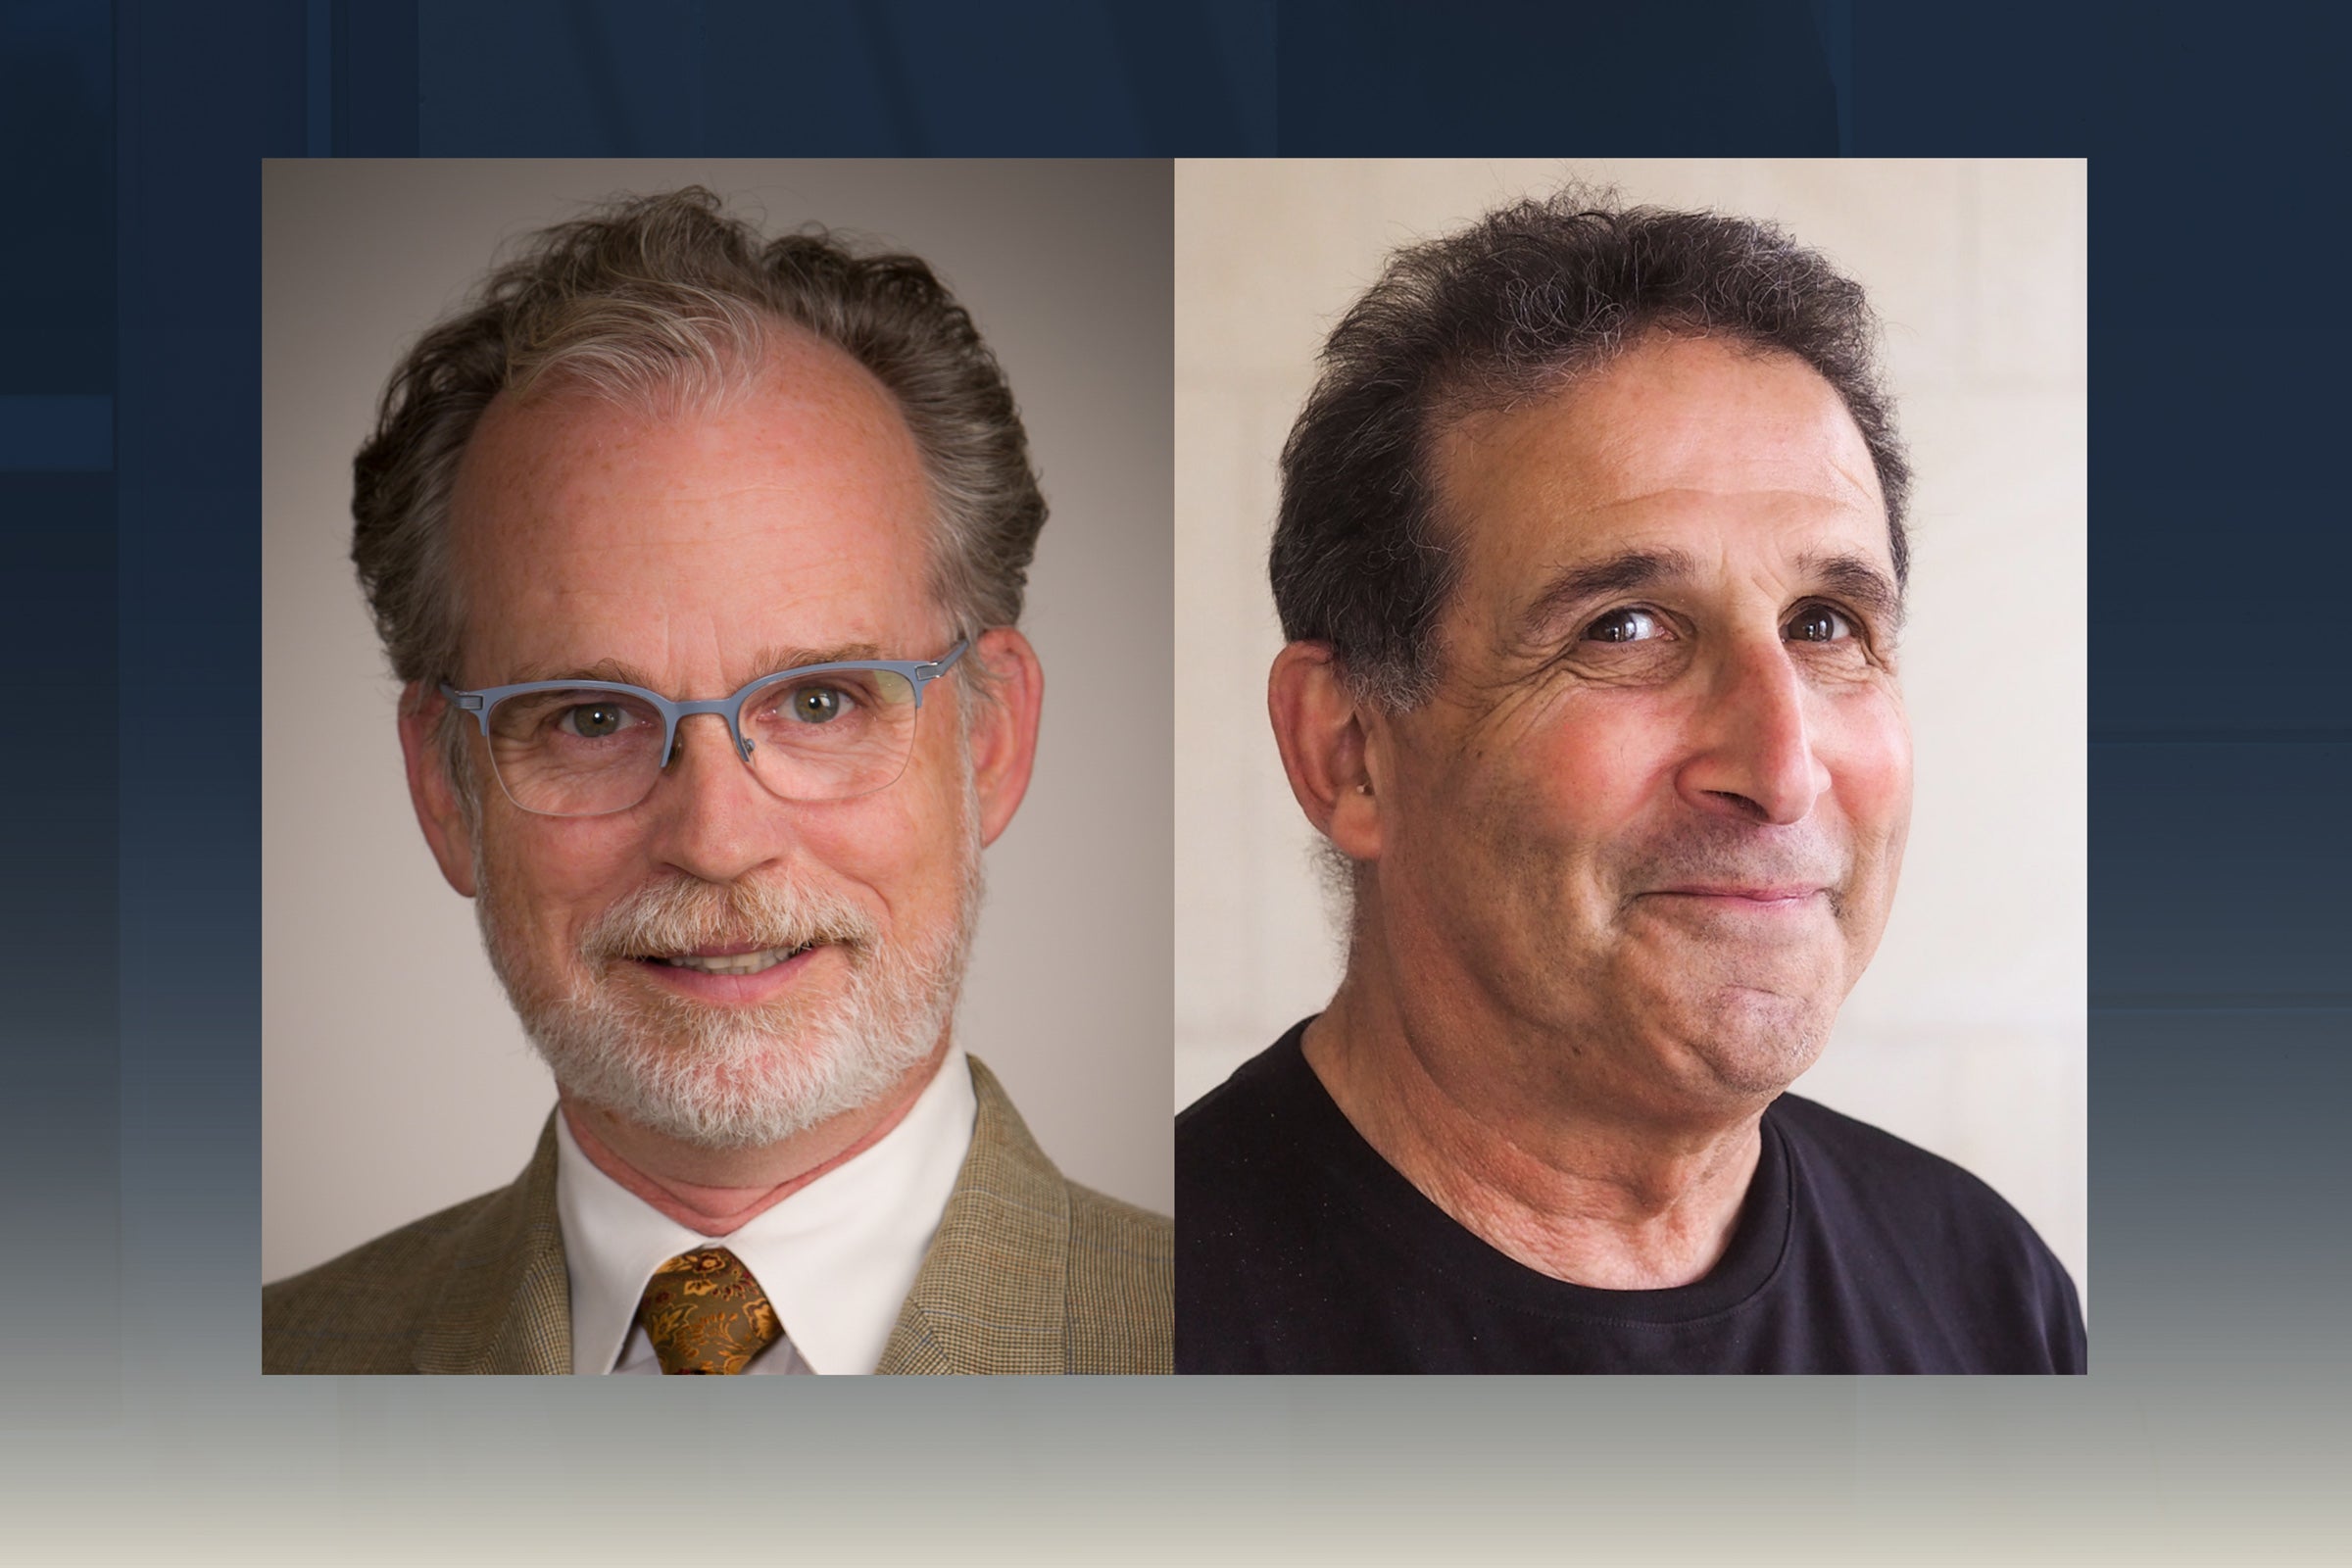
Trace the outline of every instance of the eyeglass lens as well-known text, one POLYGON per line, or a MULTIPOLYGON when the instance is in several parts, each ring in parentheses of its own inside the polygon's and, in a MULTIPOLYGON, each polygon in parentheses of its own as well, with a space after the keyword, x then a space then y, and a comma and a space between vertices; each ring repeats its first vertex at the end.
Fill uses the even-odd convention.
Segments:
MULTIPOLYGON (((752 693, 742 708, 739 725, 750 752, 746 761, 764 786, 781 799, 809 802, 848 799, 895 783, 911 754, 917 710, 912 683, 895 671, 851 669, 785 679, 752 693)), ((540 814, 591 815, 628 809, 649 796, 661 776, 665 724, 661 710, 643 697, 623 692, 559 689, 512 696, 496 704, 489 715, 490 752, 501 786, 515 806, 540 814)), ((677 748, 686 746, 691 715, 681 720, 677 748)))

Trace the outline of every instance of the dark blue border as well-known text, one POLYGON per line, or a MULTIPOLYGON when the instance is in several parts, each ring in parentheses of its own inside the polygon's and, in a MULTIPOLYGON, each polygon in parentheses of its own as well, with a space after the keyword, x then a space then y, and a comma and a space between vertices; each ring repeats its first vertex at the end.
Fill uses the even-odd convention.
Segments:
MULTIPOLYGON (((1491 4, 857 5, 757 6, 280 0, 202 6, 124 0, 116 5, 22 4, 0 14, 0 129, 10 231, 0 281, 21 309, 0 350, 0 512, 10 667, 25 678, 0 781, 12 817, 5 1058, 8 1255, 23 1264, 0 1283, 11 1423, 71 1426, 150 1382, 141 1373, 250 1366, 258 1119, 258 161, 265 156, 595 153, 1698 155, 2084 155, 2091 165, 2093 1205, 2102 1290, 2093 1382, 2200 1369, 2266 1391, 2260 1357, 2299 1368, 2298 1455, 2346 1448, 2340 1202, 2352 1166, 2332 1109, 2352 1102, 2352 919, 2338 891, 2352 878, 2352 682, 2338 623, 2352 547, 2338 476, 2346 326, 2326 304, 2345 254, 2346 24, 2331 8, 2272 3, 1917 6, 1820 0, 1662 7, 1491 4)), ((2185 1402, 2150 1401, 2142 1440, 2188 1446, 2185 1402)))

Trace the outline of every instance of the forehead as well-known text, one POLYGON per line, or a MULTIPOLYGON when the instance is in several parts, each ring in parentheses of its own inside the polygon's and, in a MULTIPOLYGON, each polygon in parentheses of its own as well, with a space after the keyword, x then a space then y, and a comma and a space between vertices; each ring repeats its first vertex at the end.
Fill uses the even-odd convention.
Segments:
POLYGON ((467 664, 493 663, 497 678, 513 678, 515 664, 621 659, 655 663, 685 647, 759 643, 821 648, 837 642, 882 642, 924 613, 930 500, 919 452, 890 393, 843 352, 797 336, 778 345, 752 377, 716 399, 645 406, 560 389, 522 401, 501 395, 485 413, 461 462, 452 503, 454 564, 467 617, 467 664))
POLYGON ((1642 547, 1677 548, 1704 559, 1756 551, 1805 555, 1858 551, 1892 573, 1885 507, 1867 445, 1836 390, 1806 364, 1783 352, 1756 353, 1722 339, 1651 339, 1556 392, 1502 411, 1467 415, 1440 432, 1433 444, 1440 512, 1462 537, 1469 572, 1522 569, 1642 547))

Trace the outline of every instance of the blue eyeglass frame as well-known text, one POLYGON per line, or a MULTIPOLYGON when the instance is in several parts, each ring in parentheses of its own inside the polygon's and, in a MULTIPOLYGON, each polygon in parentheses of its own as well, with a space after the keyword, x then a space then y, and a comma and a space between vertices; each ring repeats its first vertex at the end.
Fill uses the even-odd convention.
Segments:
POLYGON ((464 691, 444 681, 438 690, 456 709, 473 714, 486 741, 491 710, 507 698, 546 691, 609 692, 649 701, 664 717, 665 731, 661 766, 665 769, 675 756, 677 726, 684 716, 710 713, 724 718, 739 755, 748 764, 755 745, 740 730, 742 707, 760 692, 789 680, 832 672, 880 670, 893 672, 909 682, 918 713, 927 684, 946 675, 969 649, 974 638, 966 635, 940 659, 929 661, 837 661, 790 668, 760 677, 723 699, 674 701, 647 688, 623 683, 594 680, 553 680, 519 683, 464 691))

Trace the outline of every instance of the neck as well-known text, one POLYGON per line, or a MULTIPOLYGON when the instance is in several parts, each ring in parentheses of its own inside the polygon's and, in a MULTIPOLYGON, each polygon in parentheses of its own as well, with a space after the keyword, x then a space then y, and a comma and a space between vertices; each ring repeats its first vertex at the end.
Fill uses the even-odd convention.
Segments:
POLYGON ((950 1044, 945 1034, 934 1053, 880 1100, 826 1121, 780 1143, 744 1150, 711 1150, 682 1144, 646 1129, 615 1112, 560 1094, 560 1109, 579 1149, 598 1169, 661 1213, 706 1237, 725 1237, 797 1191, 873 1146, 901 1123, 939 1069, 950 1044))
POLYGON ((1344 1114, 1379 1154, 1455 1221, 1512 1259, 1550 1277, 1602 1290, 1655 1290, 1687 1285, 1704 1277, 1728 1250, 1760 1152, 1759 1117, 1773 1096, 1735 1097, 1704 1106, 1661 1105, 1595 1071, 1586 1081, 1563 1084, 1559 1065, 1604 1059, 1591 1045, 1473 1005, 1408 1008, 1381 972, 1364 964, 1360 943, 1341 991, 1304 1036, 1305 1058, 1344 1114))

